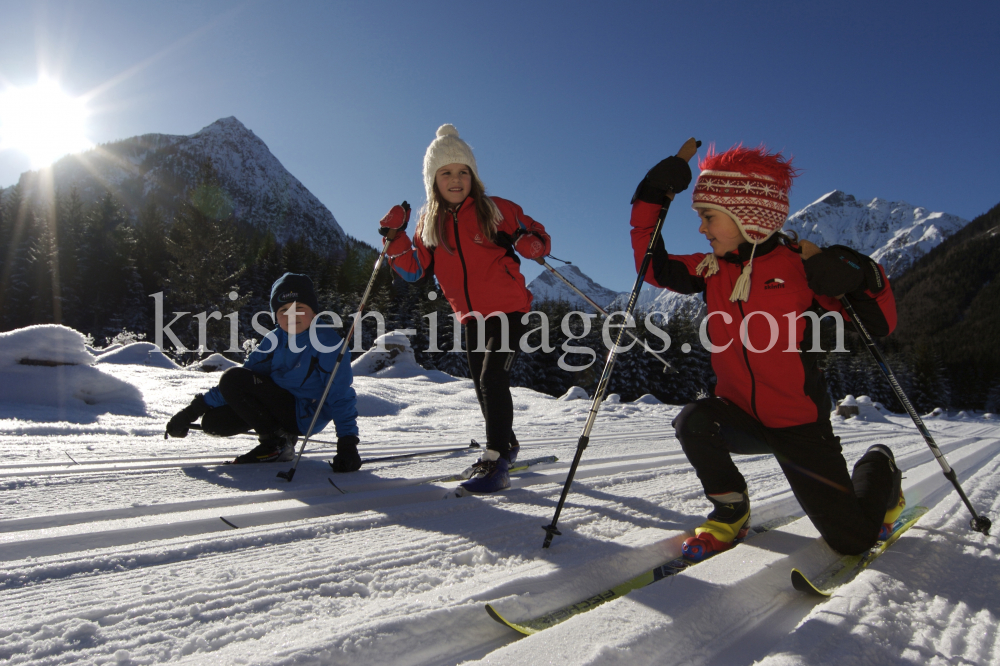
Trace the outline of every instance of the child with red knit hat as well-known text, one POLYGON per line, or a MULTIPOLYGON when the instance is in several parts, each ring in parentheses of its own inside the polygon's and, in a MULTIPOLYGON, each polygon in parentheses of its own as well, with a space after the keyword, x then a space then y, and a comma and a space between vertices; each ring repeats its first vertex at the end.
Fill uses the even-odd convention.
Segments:
MULTIPOLYGON (((687 255, 670 255, 659 237, 645 281, 684 294, 703 293, 707 306, 707 330, 717 382, 713 396, 687 404, 673 422, 678 440, 701 481, 714 510, 682 547, 683 556, 696 561, 731 547, 750 527, 750 505, 746 482, 730 454, 774 454, 796 498, 828 544, 842 553, 857 554, 871 547, 902 510, 901 473, 888 446, 871 446, 850 472, 830 423, 831 406, 820 362, 819 316, 827 311, 843 312, 839 297, 846 295, 869 331, 883 337, 895 327, 895 302, 884 271, 875 261, 841 245, 821 250, 807 241, 799 243, 779 231, 789 213, 788 192, 797 173, 787 158, 766 149, 738 146, 720 154, 709 149, 693 192, 693 204, 712 252, 687 255)), ((686 189, 692 177, 686 161, 671 156, 649 171, 632 198, 631 233, 637 268, 641 264, 665 196, 686 189)))

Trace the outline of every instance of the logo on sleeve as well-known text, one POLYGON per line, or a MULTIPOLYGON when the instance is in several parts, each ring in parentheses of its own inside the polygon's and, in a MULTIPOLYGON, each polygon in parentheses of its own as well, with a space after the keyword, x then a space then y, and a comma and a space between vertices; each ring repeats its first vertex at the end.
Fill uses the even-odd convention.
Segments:
POLYGON ((780 278, 772 278, 764 283, 765 290, 770 290, 777 289, 785 287, 785 281, 780 278))

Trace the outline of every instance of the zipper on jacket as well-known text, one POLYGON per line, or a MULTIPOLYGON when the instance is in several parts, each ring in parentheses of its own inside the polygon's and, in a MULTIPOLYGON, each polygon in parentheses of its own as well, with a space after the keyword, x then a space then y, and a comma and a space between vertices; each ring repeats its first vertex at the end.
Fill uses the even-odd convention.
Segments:
MULTIPOLYGON (((750 405, 755 417, 759 421, 761 420, 756 408, 755 379, 753 371, 750 364, 748 351, 746 345, 742 339, 741 344, 743 352, 744 360, 750 376, 751 386, 751 390, 750 405)), ((737 304, 741 314, 741 323, 746 321, 746 317, 742 305, 742 301, 737 300, 737 304)), ((747 327, 747 337, 749 340, 749 330, 747 327)))
POLYGON ((474 311, 471 301, 468 282, 468 272, 461 246, 457 214, 458 209, 452 209, 454 233, 456 244, 456 250, 459 256, 463 271, 463 287, 468 307, 470 313, 474 311))

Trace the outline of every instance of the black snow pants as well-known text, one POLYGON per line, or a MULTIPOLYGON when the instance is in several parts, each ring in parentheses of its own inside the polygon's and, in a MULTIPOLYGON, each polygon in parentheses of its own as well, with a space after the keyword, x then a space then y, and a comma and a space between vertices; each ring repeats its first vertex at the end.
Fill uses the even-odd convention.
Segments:
POLYGON ((486 423, 487 447, 506 456, 517 441, 512 429, 513 419, 513 405, 510 387, 510 371, 519 349, 519 341, 526 327, 520 322, 524 312, 505 313, 507 324, 507 333, 505 341, 503 321, 499 315, 487 317, 481 324, 475 317, 464 324, 465 332, 467 357, 477 397, 486 423), (483 333, 482 345, 480 345, 480 325, 483 333), (505 348, 511 351, 500 351, 505 348))
POLYGON ((767 428, 750 415, 724 399, 713 397, 687 404, 672 423, 686 456, 693 465, 707 495, 743 491, 748 485, 731 458, 731 454, 773 454, 789 482, 795 497, 817 529, 831 547, 844 554, 858 554, 871 547, 876 541, 893 487, 893 473, 887 458, 879 453, 866 454, 855 465, 853 474, 849 475, 840 444, 828 420, 785 428, 767 428))
POLYGON ((218 386, 227 404, 210 410, 202 418, 202 426, 205 433, 216 436, 228 437, 253 430, 260 436, 267 436, 282 428, 291 433, 299 433, 296 417, 295 398, 291 393, 275 384, 271 378, 240 367, 235 367, 223 372, 218 386))

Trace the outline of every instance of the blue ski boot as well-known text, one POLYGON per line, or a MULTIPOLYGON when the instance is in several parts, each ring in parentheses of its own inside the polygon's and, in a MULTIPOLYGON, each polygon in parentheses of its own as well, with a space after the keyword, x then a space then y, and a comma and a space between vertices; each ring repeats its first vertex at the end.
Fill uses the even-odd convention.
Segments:
POLYGON ((473 475, 469 480, 462 483, 460 487, 470 494, 484 494, 496 492, 510 487, 509 472, 509 461, 496 450, 488 449, 473 466, 473 475))

